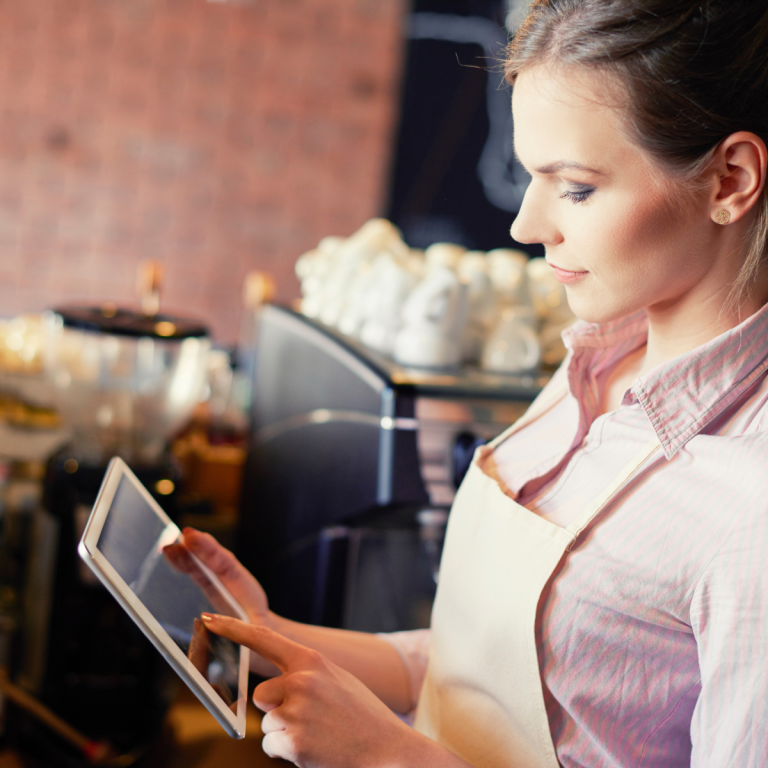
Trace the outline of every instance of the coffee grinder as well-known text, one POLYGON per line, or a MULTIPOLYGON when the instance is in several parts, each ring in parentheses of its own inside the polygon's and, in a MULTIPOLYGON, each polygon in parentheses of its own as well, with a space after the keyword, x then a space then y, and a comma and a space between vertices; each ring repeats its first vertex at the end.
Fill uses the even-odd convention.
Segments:
MULTIPOLYGON (((50 622, 46 668, 39 698, 59 715, 93 739, 108 740, 120 753, 140 754, 158 735, 175 683, 167 664, 104 588, 92 576, 77 558, 76 546, 94 502, 110 457, 120 455, 173 519, 176 515, 175 498, 180 476, 167 449, 169 440, 186 424, 205 386, 209 341, 207 329, 197 322, 156 313, 136 312, 106 305, 99 307, 64 307, 45 314, 45 366, 57 407, 72 433, 72 442, 48 463, 44 492, 45 506, 59 523, 59 541, 50 622)), ((23 721, 22 746, 45 765, 80 765, 84 761, 34 721, 23 721)))

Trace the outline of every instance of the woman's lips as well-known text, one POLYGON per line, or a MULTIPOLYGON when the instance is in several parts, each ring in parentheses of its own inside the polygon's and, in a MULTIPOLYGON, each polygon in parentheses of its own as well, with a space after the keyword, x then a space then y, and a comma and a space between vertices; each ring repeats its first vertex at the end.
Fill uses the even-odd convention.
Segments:
POLYGON ((572 283, 582 279, 589 273, 586 271, 576 271, 566 270, 552 264, 550 264, 554 272, 555 278, 562 283, 572 283))

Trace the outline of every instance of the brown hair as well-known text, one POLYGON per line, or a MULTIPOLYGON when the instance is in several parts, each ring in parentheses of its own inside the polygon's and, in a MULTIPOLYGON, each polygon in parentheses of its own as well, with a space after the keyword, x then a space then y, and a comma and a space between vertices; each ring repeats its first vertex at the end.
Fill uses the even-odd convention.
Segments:
MULTIPOLYGON (((699 176, 722 140, 736 131, 747 130, 759 135, 768 145, 768 2, 764 0, 536 0, 507 50, 505 74, 511 84, 524 68, 545 63, 586 66, 617 76, 627 90, 629 126, 636 142, 675 176, 692 181, 699 176)), ((762 261, 768 257, 768 188, 766 184, 749 238, 747 256, 727 303, 738 302, 754 281, 762 261)))

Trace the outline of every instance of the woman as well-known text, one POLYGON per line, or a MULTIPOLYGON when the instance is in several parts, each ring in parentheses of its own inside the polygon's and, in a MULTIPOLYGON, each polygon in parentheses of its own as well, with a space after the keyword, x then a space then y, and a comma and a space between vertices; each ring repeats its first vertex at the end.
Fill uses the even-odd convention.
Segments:
POLYGON ((185 543, 215 570, 250 612, 252 625, 205 615, 207 627, 257 650, 262 672, 282 673, 256 688, 253 701, 264 710, 265 751, 307 766, 688 766, 768 766, 768 669, 763 658, 768 634, 768 582, 761 568, 768 545, 768 501, 764 477, 768 463, 768 272, 766 268, 768 132, 768 7, 760 0, 538 0, 512 44, 506 69, 513 91, 516 151, 533 178, 511 233, 520 242, 541 242, 580 322, 567 332, 568 358, 524 419, 477 455, 452 509, 433 619, 427 675, 421 634, 377 637, 298 625, 270 614, 262 590, 234 559, 206 536, 189 531, 185 543), (419 693, 415 730, 391 714, 411 710, 419 693))

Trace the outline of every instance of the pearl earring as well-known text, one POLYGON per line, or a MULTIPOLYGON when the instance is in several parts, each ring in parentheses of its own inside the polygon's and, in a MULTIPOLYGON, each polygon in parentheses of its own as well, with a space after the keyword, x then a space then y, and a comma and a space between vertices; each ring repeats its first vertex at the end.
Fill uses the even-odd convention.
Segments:
POLYGON ((714 213, 713 218, 715 222, 721 225, 727 225, 730 221, 730 212, 724 209, 719 209, 714 213))

